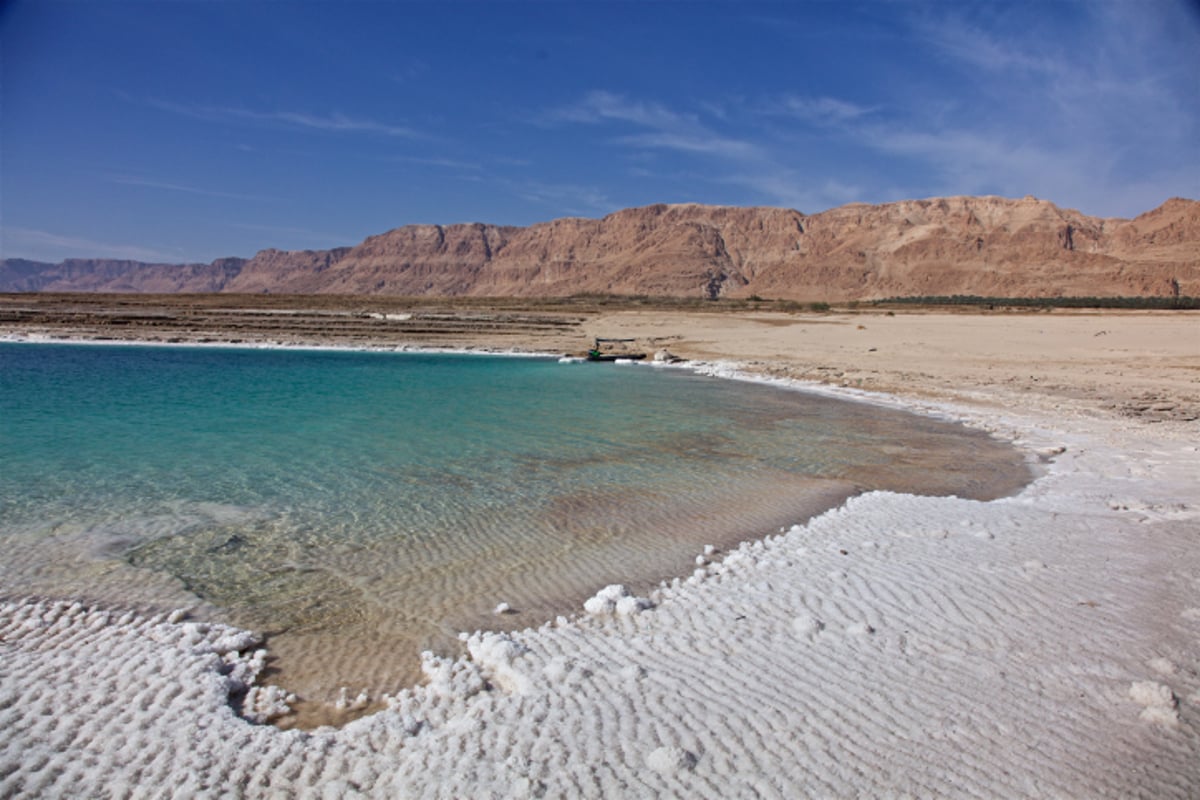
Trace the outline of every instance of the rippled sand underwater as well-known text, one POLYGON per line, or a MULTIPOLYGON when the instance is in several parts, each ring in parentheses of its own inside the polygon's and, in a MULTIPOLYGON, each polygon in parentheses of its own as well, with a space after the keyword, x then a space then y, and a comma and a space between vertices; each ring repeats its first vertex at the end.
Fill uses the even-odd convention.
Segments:
POLYGON ((419 650, 457 651, 459 631, 533 626, 574 611, 601 586, 618 581, 645 592, 662 580, 688 574, 705 544, 725 548, 806 518, 862 491, 875 488, 986 499, 1010 493, 1029 479, 1028 467, 1011 448, 963 427, 869 405, 645 366, 562 364, 550 359, 404 353, 0 344, 0 541, 9 555, 0 571, 0 594, 77 597, 162 610, 189 604, 197 615, 266 632, 273 660, 267 680, 297 693, 317 707, 335 700, 341 687, 391 693, 420 679, 419 650), (501 602, 513 612, 493 614, 501 602))

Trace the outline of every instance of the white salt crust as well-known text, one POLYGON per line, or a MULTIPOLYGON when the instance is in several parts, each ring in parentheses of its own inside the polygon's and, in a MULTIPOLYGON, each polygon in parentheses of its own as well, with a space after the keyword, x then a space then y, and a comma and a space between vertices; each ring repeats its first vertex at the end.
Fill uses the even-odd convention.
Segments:
MULTIPOLYGON (((287 707, 287 693, 254 684, 266 656, 253 633, 187 621, 183 612, 151 618, 64 602, 11 599, 0 604, 0 797, 962 797, 1193 797, 1200 780, 1200 455, 1195 426, 1022 414, 984 420, 965 408, 928 409, 987 425, 1050 461, 1043 476, 1017 496, 987 503, 871 492, 804 524, 720 555, 707 551, 695 573, 638 599, 619 586, 604 588, 579 615, 515 634, 467 634, 464 658, 423 657, 426 683, 387 699, 388 708, 338 729, 285 732, 238 715, 229 696, 243 693, 242 713, 263 720, 287 707)), ((369 701, 347 690, 346 704, 369 701)))

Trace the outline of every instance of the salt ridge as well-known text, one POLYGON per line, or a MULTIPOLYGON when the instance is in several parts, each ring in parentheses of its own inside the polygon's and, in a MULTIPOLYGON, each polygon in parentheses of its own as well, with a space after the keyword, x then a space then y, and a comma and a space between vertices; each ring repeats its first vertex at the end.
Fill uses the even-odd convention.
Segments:
MULTIPOLYGON (((658 589, 635 614, 606 613, 627 595, 610 586, 594 612, 513 634, 471 633, 462 659, 424 658, 428 682, 387 699, 388 709, 335 730, 281 731, 239 717, 228 699, 253 685, 263 660, 253 635, 223 627, 32 599, 9 599, 0 613, 0 796, 247 796, 484 797, 1105 796, 1190 797, 1200 782, 1200 517, 1200 451, 1188 426, 1148 426, 1015 411, 999 419, 959 405, 921 404, 917 407, 1003 433, 1046 462, 1045 473, 1017 496, 989 502, 871 492, 800 525, 741 547, 658 589)), ((249 696, 248 714, 270 714, 284 698, 249 696)))
POLYGON ((108 346, 269 350, 312 352, 408 353, 413 354, 458 355, 482 355, 524 358, 560 358, 560 353, 542 352, 517 348, 459 347, 445 347, 410 345, 373 345, 315 344, 302 342, 258 341, 180 341, 174 342, 143 339, 105 339, 65 337, 21 332, 0 335, 0 343, 25 344, 50 344, 108 346))

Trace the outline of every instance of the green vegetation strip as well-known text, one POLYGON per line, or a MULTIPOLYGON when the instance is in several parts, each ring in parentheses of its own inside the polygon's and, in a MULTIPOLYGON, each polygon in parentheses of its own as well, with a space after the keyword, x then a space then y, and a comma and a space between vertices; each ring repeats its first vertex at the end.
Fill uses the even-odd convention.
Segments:
POLYGON ((949 296, 928 296, 896 297, 875 301, 875 305, 969 306, 986 307, 1057 308, 1157 309, 1178 310, 1191 310, 1200 309, 1200 297, 1181 296, 1087 297, 1057 297, 1033 298, 989 297, 970 295, 953 295, 949 296))

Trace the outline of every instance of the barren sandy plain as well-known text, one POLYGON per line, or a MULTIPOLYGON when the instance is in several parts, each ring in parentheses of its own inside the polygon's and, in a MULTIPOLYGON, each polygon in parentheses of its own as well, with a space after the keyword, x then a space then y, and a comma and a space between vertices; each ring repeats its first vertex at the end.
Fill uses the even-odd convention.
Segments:
POLYGON ((267 717, 281 698, 254 686, 267 656, 253 633, 189 620, 184 609, 151 612, 89 607, 63 599, 4 597, 0 571, 0 797, 135 797, 1196 797, 1200 774, 1200 315, 1180 312, 943 312, 859 309, 823 314, 632 307, 459 307, 414 331, 426 309, 395 302, 366 308, 241 308, 224 316, 272 323, 274 330, 189 323, 230 299, 212 300, 206 310, 147 311, 156 300, 51 316, 28 311, 40 302, 9 295, 0 304, 0 338, 240 339, 243 343, 326 343, 580 352, 594 336, 633 336, 650 353, 665 349, 698 370, 901 407, 964 421, 1013 442, 1036 467, 1037 478, 1016 496, 988 502, 871 492, 789 530, 767 531, 730 553, 698 553, 697 570, 637 600, 612 587, 573 613, 526 632, 469 634, 462 658, 425 660, 426 683, 383 699, 388 708, 340 727, 288 732, 247 719, 267 717))

